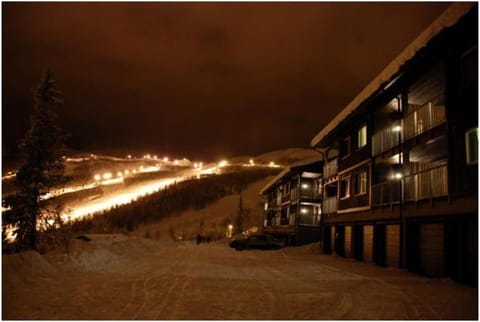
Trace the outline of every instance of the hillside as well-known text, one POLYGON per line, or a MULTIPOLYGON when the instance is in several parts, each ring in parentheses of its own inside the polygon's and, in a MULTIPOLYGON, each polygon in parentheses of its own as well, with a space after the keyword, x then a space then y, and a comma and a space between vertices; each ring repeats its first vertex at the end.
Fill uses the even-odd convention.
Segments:
POLYGON ((319 155, 319 153, 311 149, 301 148, 289 148, 282 150, 277 150, 258 155, 254 158, 255 162, 262 163, 268 163, 272 161, 282 166, 286 166, 297 161, 310 158, 315 157, 319 155))
MULTIPOLYGON (((199 210, 189 210, 181 213, 175 216, 171 216, 163 219, 157 223, 141 226, 131 234, 141 237, 148 237, 161 240, 172 240, 172 233, 176 238, 193 239, 198 234, 208 235, 219 238, 226 233, 228 224, 233 223, 239 207, 239 194, 234 194, 222 198, 216 201, 204 208, 199 210)), ((250 184, 242 193, 242 200, 245 218, 245 227, 252 227, 256 226, 259 230, 263 225, 263 203, 259 193, 260 189, 274 177, 270 176, 250 184)))

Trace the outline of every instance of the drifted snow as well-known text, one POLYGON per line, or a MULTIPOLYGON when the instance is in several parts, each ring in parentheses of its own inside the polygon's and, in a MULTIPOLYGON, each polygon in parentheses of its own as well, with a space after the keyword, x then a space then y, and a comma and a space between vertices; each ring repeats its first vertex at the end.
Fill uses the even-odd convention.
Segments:
POLYGON ((77 241, 72 255, 67 260, 61 255, 41 256, 35 253, 3 256, 3 319, 113 319, 117 320, 140 319, 296 319, 477 319, 477 289, 458 284, 448 279, 429 279, 394 269, 389 269, 318 253, 318 244, 275 251, 254 250, 238 252, 229 248, 225 242, 196 245, 190 242, 162 242, 129 237, 116 237, 109 240, 77 241))

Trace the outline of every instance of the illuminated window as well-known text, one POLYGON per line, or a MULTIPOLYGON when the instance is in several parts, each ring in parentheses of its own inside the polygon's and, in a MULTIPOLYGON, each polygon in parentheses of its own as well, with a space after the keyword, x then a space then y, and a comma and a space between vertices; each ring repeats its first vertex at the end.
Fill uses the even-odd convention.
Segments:
POLYGON ((466 150, 466 160, 467 164, 471 164, 479 162, 478 161, 478 147, 479 129, 477 128, 473 128, 466 132, 465 136, 466 150))
POLYGON ((363 171, 355 175, 355 194, 365 194, 367 191, 367 172, 365 171, 363 171))
POLYGON ((357 146, 359 149, 363 147, 367 144, 367 127, 368 126, 364 125, 358 130, 357 135, 357 146))
POLYGON ((340 183, 340 197, 341 199, 345 199, 350 197, 350 177, 348 177, 346 178, 341 180, 340 183))

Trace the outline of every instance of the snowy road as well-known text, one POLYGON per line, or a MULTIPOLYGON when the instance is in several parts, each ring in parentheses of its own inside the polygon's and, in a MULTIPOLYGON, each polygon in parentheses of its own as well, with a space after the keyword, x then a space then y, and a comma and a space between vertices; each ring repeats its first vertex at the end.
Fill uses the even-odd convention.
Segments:
POLYGON ((249 251, 237 252, 222 244, 201 245, 170 243, 166 245, 159 242, 140 239, 124 239, 98 247, 90 245, 68 261, 61 264, 53 257, 42 259, 39 255, 3 256, 3 319, 109 319, 122 320, 139 319, 143 320, 162 319, 298 319, 477 319, 477 290, 446 279, 429 279, 394 269, 388 269, 313 252, 312 246, 276 251, 249 251), (21 276, 27 276, 27 281, 22 281, 21 276), (32 263, 28 269, 25 265, 32 263))

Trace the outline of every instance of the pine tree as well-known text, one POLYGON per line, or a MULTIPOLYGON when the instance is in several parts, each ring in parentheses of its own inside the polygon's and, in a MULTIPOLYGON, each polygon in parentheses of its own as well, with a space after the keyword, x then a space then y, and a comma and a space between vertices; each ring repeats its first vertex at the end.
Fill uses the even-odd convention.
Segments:
POLYGON ((64 165, 62 157, 64 150, 65 135, 58 125, 57 109, 62 104, 61 93, 56 87, 56 83, 51 72, 47 70, 44 74, 38 86, 33 90, 34 104, 30 119, 30 127, 19 147, 25 158, 25 162, 17 172, 15 183, 18 189, 17 193, 5 200, 6 205, 12 209, 6 213, 4 224, 9 224, 15 227, 16 242, 20 250, 29 249, 36 250, 37 232, 37 225, 44 206, 41 202, 41 197, 48 192, 51 188, 65 183, 67 179, 64 174, 64 165))

